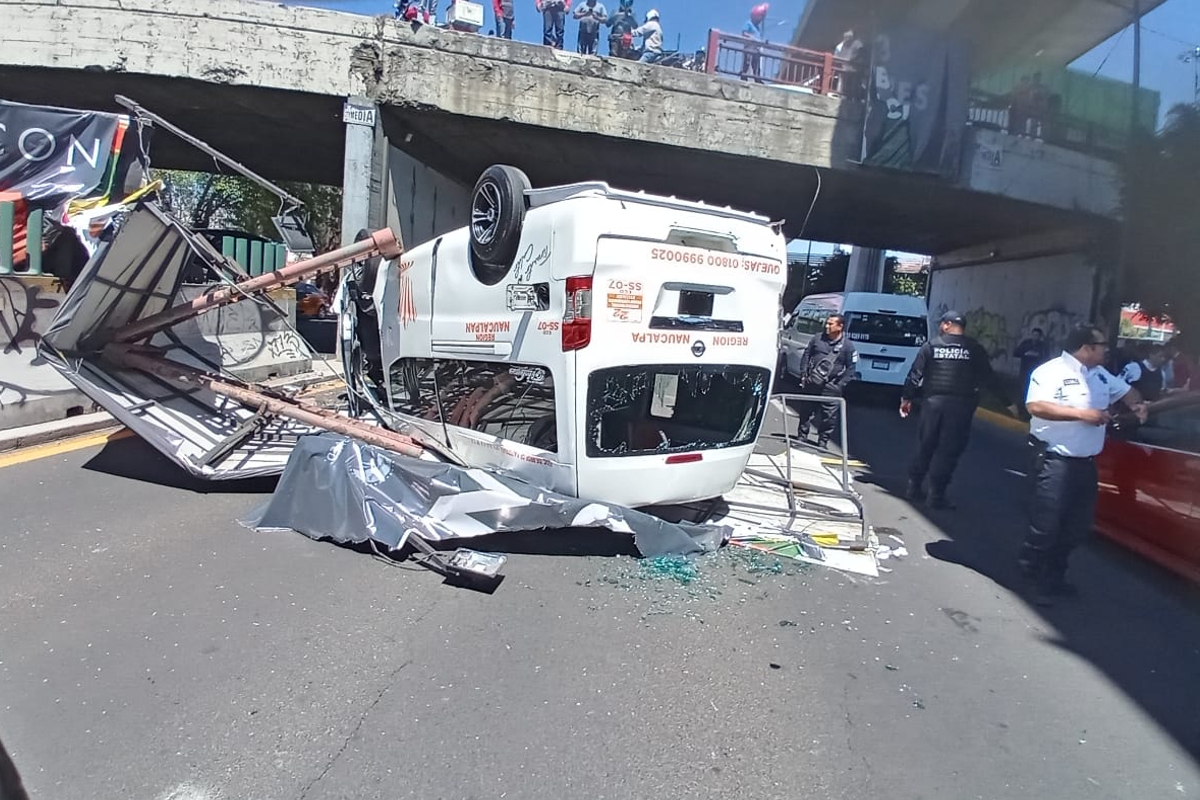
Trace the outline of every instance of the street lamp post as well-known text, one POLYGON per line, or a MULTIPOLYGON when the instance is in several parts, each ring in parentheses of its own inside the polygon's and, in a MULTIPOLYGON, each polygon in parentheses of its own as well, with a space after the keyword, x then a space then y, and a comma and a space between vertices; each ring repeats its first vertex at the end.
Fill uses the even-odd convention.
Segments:
POLYGON ((1194 102, 1200 105, 1200 45, 1185 51, 1179 55, 1179 59, 1184 63, 1192 63, 1194 71, 1194 102))

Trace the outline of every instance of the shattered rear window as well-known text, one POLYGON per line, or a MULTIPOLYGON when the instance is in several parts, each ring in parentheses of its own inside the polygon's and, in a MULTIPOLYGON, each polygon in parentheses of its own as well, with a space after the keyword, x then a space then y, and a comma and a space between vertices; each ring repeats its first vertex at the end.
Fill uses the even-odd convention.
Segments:
POLYGON ((766 406, 770 373, 764 368, 744 366, 639 365, 593 371, 588 378, 587 456, 594 457, 680 453, 745 445, 755 440, 766 406))

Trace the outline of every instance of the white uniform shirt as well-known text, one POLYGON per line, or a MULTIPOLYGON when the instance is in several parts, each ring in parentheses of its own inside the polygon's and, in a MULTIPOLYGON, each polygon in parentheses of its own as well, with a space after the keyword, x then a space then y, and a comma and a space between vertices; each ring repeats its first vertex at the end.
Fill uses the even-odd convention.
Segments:
MULTIPOLYGON (((1129 385, 1102 367, 1085 368, 1077 359, 1064 351, 1060 356, 1040 366, 1032 373, 1025 403, 1047 402, 1074 408, 1106 409, 1126 395, 1131 390, 1129 385)), ((1098 455, 1103 448, 1106 428, 1078 421, 1049 421, 1034 416, 1029 429, 1032 435, 1046 443, 1050 452, 1069 457, 1088 457, 1098 455)))

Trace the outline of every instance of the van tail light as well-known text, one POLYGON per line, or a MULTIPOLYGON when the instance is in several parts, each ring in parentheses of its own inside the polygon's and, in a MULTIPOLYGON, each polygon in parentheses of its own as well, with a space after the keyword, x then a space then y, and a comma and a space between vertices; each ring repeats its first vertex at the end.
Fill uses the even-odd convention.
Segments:
POLYGON ((692 453, 690 454, 681 454, 668 456, 666 460, 666 465, 698 462, 703 460, 703 453, 692 453))
POLYGON ((577 276, 566 278, 566 306, 562 326, 562 350, 565 352, 584 348, 590 343, 592 320, 592 276, 577 276))

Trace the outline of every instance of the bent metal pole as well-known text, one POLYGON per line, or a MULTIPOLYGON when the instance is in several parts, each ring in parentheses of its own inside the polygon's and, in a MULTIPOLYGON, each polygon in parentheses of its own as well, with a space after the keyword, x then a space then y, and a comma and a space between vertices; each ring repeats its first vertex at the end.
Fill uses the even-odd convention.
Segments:
POLYGON ((108 344, 104 350, 105 358, 119 367, 137 370, 160 378, 172 384, 205 389, 229 398, 251 409, 260 409, 318 428, 354 438, 371 445, 412 457, 420 457, 424 451, 420 445, 409 437, 360 421, 347 418, 327 410, 227 382, 209 374, 147 352, 139 347, 120 344, 108 344))
POLYGON ((284 286, 326 269, 347 266, 354 262, 379 255, 389 259, 400 257, 404 247, 390 229, 382 229, 371 234, 369 238, 315 257, 290 264, 272 272, 225 287, 214 289, 188 302, 165 309, 113 332, 111 342, 135 342, 187 319, 200 315, 211 309, 237 302, 252 294, 284 286))

